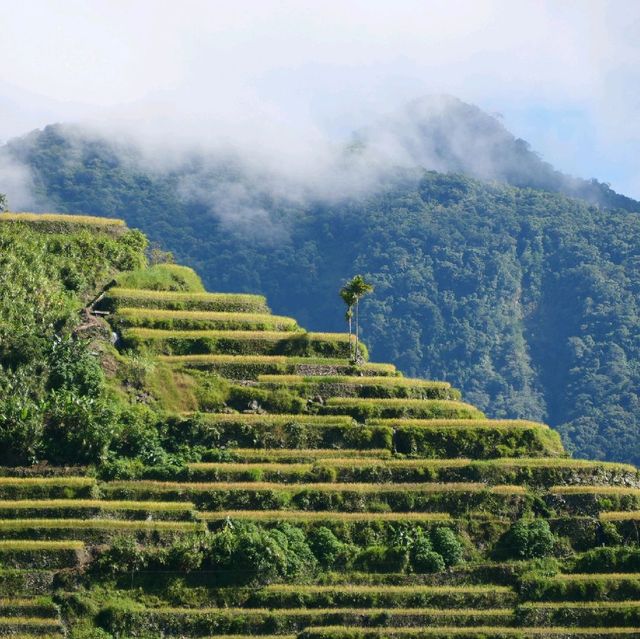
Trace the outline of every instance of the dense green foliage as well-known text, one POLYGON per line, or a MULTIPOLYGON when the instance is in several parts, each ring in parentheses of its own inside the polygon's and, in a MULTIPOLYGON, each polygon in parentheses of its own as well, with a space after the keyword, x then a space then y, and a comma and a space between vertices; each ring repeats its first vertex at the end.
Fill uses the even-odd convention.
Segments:
POLYGON ((0 221, 0 377, 0 461, 4 464, 24 464, 46 459, 52 462, 88 463, 101 459, 116 427, 116 416, 108 398, 101 367, 90 347, 91 338, 97 337, 80 312, 118 271, 141 267, 144 262, 145 237, 135 231, 115 235, 81 229, 72 233, 40 232, 28 224, 0 221))
MULTIPOLYGON (((602 205, 626 207, 614 211, 543 191, 480 182, 456 175, 404 173, 382 191, 351 200, 299 203, 274 199, 235 168, 193 162, 166 173, 146 171, 133 150, 116 149, 98 139, 52 127, 11 145, 11 152, 33 170, 40 195, 58 210, 122 216, 200 272, 210 290, 266 293, 276 313, 295 315, 309 329, 343 330, 345 309, 335 292, 352 272, 362 272, 375 286, 375 293, 361 303, 363 335, 375 359, 392 361, 406 374, 450 380, 460 387, 467 399, 492 416, 543 419, 559 429, 570 449, 585 457, 640 462, 640 408, 634 390, 640 382, 640 340, 638 334, 640 274, 637 252, 640 234, 637 204, 593 183, 590 187, 602 205), (257 229, 218 216, 215 202, 180 198, 180 184, 200 181, 208 185, 238 185, 271 217, 257 229)), ((519 167, 510 182, 561 191, 559 175, 538 164, 523 146, 506 165, 519 167)), ((585 190, 563 190, 586 196, 585 190)))
MULTIPOLYGON (((639 620, 638 537, 640 474, 634 466, 566 458, 558 432, 533 421, 487 419, 447 383, 396 376, 394 367, 348 362, 349 353, 303 349, 292 356, 256 355, 264 341, 296 338, 296 332, 268 312, 264 298, 177 290, 198 286, 195 274, 170 264, 142 268, 144 239, 122 227, 86 223, 57 217, 20 224, 0 219, 0 238, 10 237, 18 262, 7 260, 24 296, 30 259, 46 265, 38 281, 65 303, 49 309, 49 296, 34 297, 32 317, 47 316, 46 323, 26 323, 20 341, 6 342, 1 377, 7 386, 0 402, 0 633, 27 639, 104 639, 227 636, 233 639, 315 637, 387 637, 540 637, 635 636, 639 620), (127 339, 127 332, 186 341, 204 335, 250 343, 244 354, 160 355, 148 341, 127 339), (63 278, 73 270, 56 239, 74 256, 83 284, 75 289, 63 278), (224 331, 183 328, 181 321, 232 321, 224 331), (114 302, 126 289, 109 287, 116 280, 132 288, 129 309, 114 302), (85 306, 107 285, 101 308, 85 306), (184 310, 184 303, 215 306, 217 310, 184 310), (73 249, 82 240, 87 272, 73 249), (240 316, 259 324, 248 333, 240 316), (164 329, 152 328, 162 318, 164 329)), ((319 344, 346 343, 347 334, 298 333, 319 344)), ((21 328, 9 297, 2 327, 6 336, 21 328)))

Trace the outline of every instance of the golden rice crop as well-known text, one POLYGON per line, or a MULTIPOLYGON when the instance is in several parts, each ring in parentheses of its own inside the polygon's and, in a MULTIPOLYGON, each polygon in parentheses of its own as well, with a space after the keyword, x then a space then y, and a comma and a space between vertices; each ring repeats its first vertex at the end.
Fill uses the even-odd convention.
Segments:
POLYGON ((0 213, 0 221, 30 222, 60 222, 72 224, 99 226, 113 226, 124 227, 125 223, 122 219, 117 219, 93 216, 44 213, 26 213, 0 213))
POLYGON ((258 381, 266 383, 301 384, 338 384, 362 386, 374 385, 379 386, 409 387, 426 388, 437 388, 448 389, 452 387, 448 382, 431 381, 418 379, 405 378, 400 376, 387 377, 373 376, 314 376, 292 375, 258 375, 258 381))
POLYGON ((41 500, 29 499, 27 500, 0 500, 0 510, 59 509, 78 509, 82 508, 108 510, 112 511, 121 510, 166 511, 187 511, 195 509, 195 505, 187 502, 166 502, 110 500, 78 499, 47 499, 41 500))
POLYGON ((609 511, 600 513, 599 518, 603 521, 636 521, 640 522, 640 511, 609 511))
MULTIPOLYGON (((503 420, 481 419, 467 420, 469 419, 404 419, 396 418, 380 419, 376 418, 367 420, 367 425, 374 425, 394 427, 395 426, 409 427, 442 428, 454 428, 459 427, 464 428, 483 429, 504 429, 506 430, 519 428, 528 429, 532 428, 549 429, 547 425, 540 423, 523 420, 503 420)), ((397 399, 392 401, 405 402, 408 400, 397 399)), ((426 401, 424 400, 411 400, 414 401, 426 401)), ((441 400, 431 400, 434 401, 443 401, 441 400)), ((451 402, 457 404, 460 402, 451 402)))
POLYGON ((84 548, 85 544, 81 541, 62 541, 18 540, 0 540, 0 551, 17 551, 24 550, 28 551, 47 550, 79 550, 84 548))
POLYGON ((16 530, 37 528, 42 529, 74 529, 130 530, 163 530, 190 531, 200 529, 199 523, 195 522, 151 521, 141 521, 98 519, 6 519, 0 521, 0 530, 16 530))
POLYGON ((274 482, 177 482, 146 480, 135 481, 124 480, 109 482, 109 487, 117 489, 134 489, 158 491, 185 491, 202 492, 247 490, 252 491, 273 491, 288 492, 315 491, 368 493, 405 492, 435 493, 444 492, 478 492, 484 490, 499 492, 512 492, 518 494, 525 489, 520 486, 498 486, 490 488, 484 483, 467 482, 463 483, 439 483, 435 482, 391 484, 355 483, 330 483, 326 482, 291 484, 285 484, 274 482))

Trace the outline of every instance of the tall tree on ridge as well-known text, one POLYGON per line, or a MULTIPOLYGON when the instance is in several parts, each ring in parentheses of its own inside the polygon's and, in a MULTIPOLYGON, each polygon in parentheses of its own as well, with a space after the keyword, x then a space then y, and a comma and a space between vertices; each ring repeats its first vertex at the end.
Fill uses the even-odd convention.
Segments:
POLYGON ((355 323, 356 327, 355 334, 356 335, 354 352, 351 359, 357 363, 361 358, 359 350, 359 302, 362 297, 373 291, 374 287, 364 279, 363 275, 356 275, 341 289, 340 294, 347 305, 348 309, 346 315, 349 324, 350 332, 350 344, 351 342, 351 317, 353 314, 353 308, 355 304, 355 323))

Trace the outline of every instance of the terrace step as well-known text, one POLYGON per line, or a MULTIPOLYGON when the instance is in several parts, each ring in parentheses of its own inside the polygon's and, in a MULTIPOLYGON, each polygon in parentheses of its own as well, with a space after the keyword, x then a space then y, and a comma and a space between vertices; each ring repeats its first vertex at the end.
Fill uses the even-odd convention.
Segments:
POLYGON ((296 448, 307 449, 312 448, 378 449, 385 448, 390 450, 393 444, 393 431, 390 427, 359 425, 349 416, 290 415, 286 414, 273 415, 261 414, 232 414, 216 413, 212 414, 186 415, 175 419, 173 427, 178 431, 191 429, 195 420, 200 434, 199 444, 212 448, 234 446, 261 449, 296 448), (209 431, 210 438, 206 439, 209 431))
POLYGON ((243 294, 177 292, 169 291, 157 291, 145 289, 127 289, 113 286, 108 292, 101 304, 101 308, 108 310, 115 310, 121 307, 175 310, 191 310, 224 312, 271 313, 263 296, 243 294))
POLYGON ((391 364, 369 363, 354 365, 346 358, 294 357, 274 355, 205 355, 159 355, 157 360, 179 367, 199 369, 214 372, 224 377, 239 380, 256 380, 260 374, 340 375, 362 374, 368 376, 393 376, 397 375, 395 366, 391 364))
POLYGON ((117 620, 118 628, 126 634, 130 629, 142 627, 151 632, 162 632, 170 636, 179 635, 204 636, 209 635, 284 633, 299 631, 310 625, 333 624, 374 627, 383 625, 422 626, 446 623, 459 626, 490 625, 510 626, 515 619, 513 610, 509 608, 444 610, 434 608, 396 609, 380 608, 280 609, 272 610, 261 608, 157 608, 118 610, 115 606, 110 613, 110 617, 117 620))
POLYGON ((633 599, 640 600, 640 573, 575 573, 571 574, 559 574, 552 577, 533 577, 524 579, 520 585, 520 592, 522 599, 532 601, 599 601, 606 600, 623 601, 627 599, 633 599))
POLYGON ((388 450, 378 455, 365 455, 366 451, 344 451, 331 449, 323 451, 309 451, 306 455, 293 449, 280 451, 252 451, 248 454, 245 450, 224 451, 225 461, 192 463, 187 465, 192 480, 309 482, 318 481, 362 482, 414 482, 429 481, 452 482, 473 482, 525 484, 541 487, 551 486, 562 480, 568 484, 610 480, 614 476, 620 481, 633 485, 640 480, 634 467, 623 464, 552 458, 505 458, 479 461, 461 458, 449 459, 413 459, 393 458, 388 450))
POLYGON ((637 631, 640 626, 640 601, 609 602, 604 601, 596 602, 538 602, 521 604, 517 609, 518 624, 529 626, 576 626, 608 628, 613 627, 634 627, 637 631))
POLYGON ((604 511, 609 512, 607 521, 632 521, 634 517, 633 512, 640 509, 640 488, 625 486, 581 485, 572 486, 558 485, 550 488, 548 501, 552 507, 561 507, 570 512, 586 515, 597 516, 604 511), (629 512, 630 516, 625 518, 623 514, 611 514, 612 510, 629 512))
POLYGON ((397 419, 401 418, 414 419, 467 419, 472 420, 484 418, 484 414, 474 406, 460 401, 430 399, 368 398, 354 398, 330 397, 320 411, 324 414, 347 414, 361 422, 373 419, 397 419))
MULTIPOLYGON (((349 334, 343 333, 311 333, 300 331, 180 330, 165 330, 149 328, 127 328, 122 333, 122 346, 133 350, 148 349, 154 352, 169 355, 220 354, 235 355, 288 355, 297 356, 345 358, 349 357, 351 347, 349 334)), ((366 350, 360 342, 362 353, 366 359, 366 350)))
MULTIPOLYGON (((378 459, 389 459, 393 453, 387 449, 346 449, 342 448, 310 449, 282 448, 265 449, 245 448, 235 448, 222 450, 219 455, 230 463, 246 464, 263 463, 313 463, 317 461, 323 462, 334 458, 359 460, 378 459)), ((200 463, 192 463, 187 466, 197 468, 200 463)), ((205 466, 209 463, 217 463, 213 461, 201 463, 205 466)), ((209 456, 213 456, 216 451, 210 451, 209 456)))
POLYGON ((346 583, 339 585, 272 585, 247 593, 247 598, 242 605, 248 607, 289 608, 325 608, 351 606, 361 608, 371 607, 410 608, 426 607, 465 608, 504 608, 512 606, 516 603, 516 594, 512 588, 496 586, 438 586, 416 585, 399 586, 387 585, 378 586, 350 584, 346 583))
POLYGON ((272 389, 286 388, 306 397, 320 396, 325 397, 380 398, 435 399, 460 400, 460 392, 452 387, 448 382, 441 382, 399 377, 328 376, 278 375, 259 375, 258 382, 261 387, 272 389))
POLYGON ((0 477, 0 499, 22 499, 90 497, 96 488, 96 479, 89 477, 70 477, 62 476, 60 477, 0 477))
POLYGON ((165 521, 140 521, 109 519, 5 519, 0 521, 0 536, 5 540, 13 540, 22 542, 26 540, 41 541, 62 541, 66 540, 85 541, 89 543, 101 543, 119 535, 128 534, 140 540, 200 531, 202 527, 199 522, 165 521))
POLYGON ((30 597, 49 594, 54 589, 54 581, 57 570, 25 569, 10 569, 2 568, 0 571, 0 597, 15 597, 30 596, 30 597))
MULTIPOLYGON (((385 510, 399 512, 448 512, 462 514, 481 507, 495 514, 502 512, 512 513, 520 510, 530 499, 523 487, 504 485, 491 487, 481 483, 434 483, 400 484, 330 483, 286 484, 270 482, 213 482, 209 483, 144 481, 117 481, 106 483, 102 487, 105 498, 142 500, 147 499, 187 500, 195 502, 199 509, 213 510, 260 509, 270 510, 277 509, 312 510, 348 512, 364 512, 385 510)), ((4 523, 0 522, 0 532, 4 523)))
POLYGON ((33 568, 40 570, 51 570, 76 567, 87 560, 84 542, 75 540, 60 541, 44 540, 31 540, 19 539, 13 540, 1 539, 0 544, 0 564, 5 568, 15 568, 23 570, 33 568))
POLYGON ((632 628, 583 628, 577 627, 549 628, 480 626, 473 628, 464 628, 453 626, 422 628, 390 627, 378 628, 358 628, 343 626, 310 626, 298 635, 299 639, 447 639, 452 638, 463 639, 614 639, 621 637, 628 639, 640 639, 640 630, 632 628))
POLYGON ((50 500, 0 500, 0 520, 5 519, 47 518, 58 519, 88 518, 103 519, 106 514, 111 519, 172 521, 193 520, 193 513, 195 505, 188 503, 168 502, 92 500, 74 499, 54 499, 50 500))
POLYGON ((222 330, 261 331, 300 331, 296 321, 292 318, 264 313, 233 312, 191 311, 131 308, 124 307, 118 309, 117 313, 110 318, 113 325, 122 328, 131 328, 135 327, 168 330, 222 330))
POLYGON ((14 638, 30 634, 41 638, 44 636, 52 636, 59 637, 63 636, 64 630, 62 625, 59 619, 34 616, 27 616, 23 617, 19 616, 14 616, 6 617, 0 616, 0 636, 12 636, 14 638))
POLYGON ((453 521, 449 513, 436 512, 424 513, 407 512, 397 513, 365 513, 293 510, 228 510, 226 511, 204 511, 200 513, 200 517, 203 521, 214 522, 223 522, 229 520, 238 520, 268 522, 296 522, 300 523, 327 522, 342 523, 346 522, 363 523, 379 522, 410 523, 439 524, 453 521))

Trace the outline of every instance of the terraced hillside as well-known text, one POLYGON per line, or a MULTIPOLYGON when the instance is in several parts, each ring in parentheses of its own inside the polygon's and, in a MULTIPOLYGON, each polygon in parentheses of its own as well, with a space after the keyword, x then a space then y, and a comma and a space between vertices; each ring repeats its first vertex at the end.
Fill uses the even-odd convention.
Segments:
POLYGON ((93 467, 4 467, 0 482, 0 634, 27 637, 187 637, 344 639, 640 637, 640 472, 632 466, 567 458, 557 434, 542 423, 488 419, 446 382, 406 379, 388 364, 350 362, 348 335, 305 332, 293 319, 273 315, 261 296, 206 293, 182 267, 162 265, 120 277, 92 309, 117 334, 116 349, 104 357, 113 387, 127 401, 149 407, 145 430, 125 424, 121 440, 142 451, 136 459, 109 458, 93 467), (192 290, 161 290, 178 276, 192 290), (151 441, 151 430, 159 450, 136 441, 151 441))

